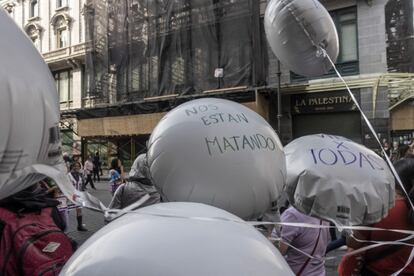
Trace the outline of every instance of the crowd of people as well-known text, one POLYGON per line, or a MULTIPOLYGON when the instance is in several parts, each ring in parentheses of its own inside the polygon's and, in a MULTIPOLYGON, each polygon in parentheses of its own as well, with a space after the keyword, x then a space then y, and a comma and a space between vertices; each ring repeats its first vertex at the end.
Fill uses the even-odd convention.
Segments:
MULTIPOLYGON (((82 208, 79 204, 75 204, 63 195, 58 186, 50 178, 46 178, 41 181, 22 191, 0 201, 0 275, 58 275, 60 270, 77 248, 77 243, 64 233, 68 230, 69 216, 69 211, 75 209, 78 231, 89 231, 83 223, 82 208), (46 267, 36 268, 34 264, 43 262, 47 262, 46 267), (53 234, 53 241, 60 240, 59 244, 54 244, 48 236, 53 234), (37 242, 40 244, 35 246, 27 246, 37 242), (48 270, 46 274, 41 273, 44 269, 48 270), (25 261, 25 266, 20 264, 25 261), (18 248, 17 252, 12 248, 18 248)), ((120 161, 116 158, 112 160, 109 175, 110 191, 113 196, 109 207, 115 209, 122 209, 139 200, 148 193, 149 198, 141 207, 160 202, 160 195, 149 178, 145 154, 141 154, 134 162, 128 177, 123 177, 123 169, 120 161)), ((68 170, 67 174, 71 183, 76 190, 83 192, 87 190, 89 184, 92 189, 96 190, 94 181, 99 181, 102 174, 101 160, 97 152, 94 157, 90 156, 83 165, 78 156, 70 157, 64 153, 63 158, 68 170)))
MULTIPOLYGON (((272 230, 271 237, 277 237, 279 241, 278 248, 285 257, 293 272, 297 275, 325 275, 325 266, 324 259, 329 252, 342 246, 346 245, 349 252, 370 244, 370 241, 392 241, 404 239, 407 235, 382 231, 344 231, 337 240, 328 227, 333 223, 303 214, 288 204, 279 209, 281 223, 305 223, 315 225, 314 228, 287 226, 272 230)), ((58 187, 49 178, 44 180, 10 197, 0 201, 0 222, 4 212, 20 214, 42 213, 42 210, 50 210, 50 217, 57 229, 63 233, 67 230, 69 210, 76 209, 77 231, 88 231, 83 222, 82 207, 72 203, 61 193, 58 187)), ((139 207, 143 207, 161 202, 161 197, 151 180, 145 154, 141 154, 135 159, 128 176, 124 177, 123 169, 119 159, 112 159, 109 170, 109 177, 110 191, 113 197, 109 205, 110 209, 122 209, 136 202, 144 196, 149 194, 149 199, 139 207)), ((402 245, 388 245, 354 255, 344 257, 338 268, 339 275, 388 275, 403 267, 411 251, 411 247, 402 245)), ((394 160, 394 165, 408 194, 408 198, 399 185, 396 186, 395 206, 389 211, 389 215, 381 221, 371 226, 386 229, 399 229, 414 230, 414 214, 408 199, 414 200, 414 160, 413 147, 408 146, 399 152, 398 160, 394 160)), ((89 184, 92 189, 96 189, 94 181, 99 181, 102 174, 101 161, 98 153, 88 158, 82 166, 79 157, 63 156, 68 169, 68 176, 75 189, 81 191, 87 190, 89 184)), ((64 247, 65 252, 69 257, 76 249, 76 243, 67 237, 67 242, 71 247, 64 247)), ((1 275, 13 275, 13 271, 19 268, 5 264, 1 268, 8 273, 1 275)), ((405 269, 403 275, 414 275, 414 264, 410 264, 405 269)), ((0 240, 4 243, 6 231, 0 232, 0 240)), ((3 229, 7 227, 8 223, 3 225, 3 229)), ((8 231, 19 231, 14 228, 8 231)), ((331 228, 334 234, 336 228, 331 228)))

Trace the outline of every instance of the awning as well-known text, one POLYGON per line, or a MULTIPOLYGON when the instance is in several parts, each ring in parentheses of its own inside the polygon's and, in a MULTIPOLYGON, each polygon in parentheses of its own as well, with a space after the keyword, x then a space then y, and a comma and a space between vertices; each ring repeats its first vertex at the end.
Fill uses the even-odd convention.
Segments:
POLYGON ((109 117, 98 118, 78 120, 78 132, 79 136, 84 137, 94 137, 117 136, 150 134, 158 122, 166 113, 153 113, 151 114, 145 114, 125 116, 109 117))
POLYGON ((391 128, 393 131, 400 130, 413 130, 414 128, 414 101, 406 101, 405 103, 401 104, 397 107, 392 110, 391 123, 391 128))
MULTIPOLYGON (((161 113, 157 113, 123 116, 109 117, 85 119, 78 120, 78 135, 85 138, 88 137, 96 137, 119 136, 126 136, 150 134, 158 123, 167 112, 163 112, 161 113)), ((257 112, 268 120, 268 113, 267 102, 260 95, 255 102, 242 103, 246 106, 257 112)))

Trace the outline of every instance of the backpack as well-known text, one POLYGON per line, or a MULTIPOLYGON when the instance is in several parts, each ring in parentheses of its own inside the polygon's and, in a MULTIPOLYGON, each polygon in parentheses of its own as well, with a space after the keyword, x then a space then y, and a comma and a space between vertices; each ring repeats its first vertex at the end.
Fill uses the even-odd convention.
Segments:
POLYGON ((26 213, 22 214, 10 211, 4 208, 0 208, 0 221, 3 227, 0 239, 0 276, 17 275, 28 275, 45 276, 58 275, 60 271, 73 253, 72 242, 55 223, 52 217, 52 207, 42 208, 39 212, 26 213))

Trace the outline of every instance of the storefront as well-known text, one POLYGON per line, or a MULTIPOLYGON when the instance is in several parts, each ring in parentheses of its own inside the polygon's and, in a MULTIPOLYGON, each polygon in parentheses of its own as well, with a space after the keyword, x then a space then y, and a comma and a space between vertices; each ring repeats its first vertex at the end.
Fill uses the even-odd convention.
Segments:
POLYGON ((397 142, 401 145, 402 144, 410 144, 414 142, 414 99, 409 99, 394 107, 390 110, 391 122, 391 134, 392 142, 397 142))
MULTIPOLYGON (((113 158, 119 158, 127 171, 129 169, 137 155, 146 151, 146 144, 153 130, 166 112, 156 112, 154 113, 129 115, 123 116, 106 116, 98 118, 92 118, 78 119, 77 124, 77 131, 81 139, 82 151, 82 160, 98 152, 103 163, 103 167, 107 168, 113 158)), ((253 99, 249 101, 240 103, 255 111, 268 120, 268 103, 262 94, 256 93, 253 99)))
MULTIPOLYGON (((291 107, 290 114, 291 112, 292 136, 293 139, 306 135, 320 133, 324 133, 343 136, 359 143, 363 143, 361 116, 350 96, 346 91, 334 91, 330 92, 308 93, 295 94, 290 96, 291 107)), ((359 100, 359 91, 354 91, 357 100, 359 100)))

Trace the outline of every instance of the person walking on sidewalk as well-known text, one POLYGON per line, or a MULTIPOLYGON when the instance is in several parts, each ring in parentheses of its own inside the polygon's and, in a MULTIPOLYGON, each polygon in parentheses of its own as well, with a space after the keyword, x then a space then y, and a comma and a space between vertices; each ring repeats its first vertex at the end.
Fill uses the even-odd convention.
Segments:
MULTIPOLYGON (((71 167, 71 171, 68 175, 70 180, 72 184, 77 190, 82 191, 84 190, 82 174, 80 173, 81 165, 79 162, 74 162, 71 167)), ((85 227, 82 220, 83 220, 82 215, 82 207, 78 206, 76 209, 77 225, 78 223, 77 230, 80 231, 88 231, 85 227)))
POLYGON ((100 171, 101 163, 100 159, 99 152, 96 152, 96 153, 93 159, 93 181, 100 181, 100 171))
POLYGON ((84 168, 84 173, 86 180, 84 186, 84 188, 86 188, 88 184, 89 182, 94 190, 96 190, 92 177, 93 169, 94 171, 94 166, 92 160, 92 156, 88 156, 90 157, 85 161, 84 168))

